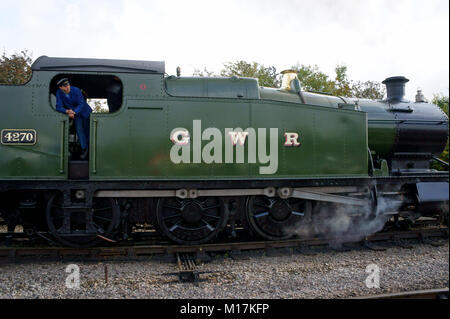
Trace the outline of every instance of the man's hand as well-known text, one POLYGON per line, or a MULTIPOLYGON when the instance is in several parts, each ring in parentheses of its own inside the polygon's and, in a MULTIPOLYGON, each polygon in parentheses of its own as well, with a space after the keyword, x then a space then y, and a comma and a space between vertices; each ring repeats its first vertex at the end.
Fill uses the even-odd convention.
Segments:
POLYGON ((73 110, 69 109, 65 111, 67 112, 65 113, 70 117, 68 118, 74 119, 75 115, 75 112, 73 110))

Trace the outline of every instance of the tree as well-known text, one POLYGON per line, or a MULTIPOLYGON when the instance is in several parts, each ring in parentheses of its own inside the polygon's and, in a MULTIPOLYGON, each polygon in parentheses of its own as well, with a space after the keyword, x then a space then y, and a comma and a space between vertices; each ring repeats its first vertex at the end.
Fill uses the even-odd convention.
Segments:
POLYGON ((434 94, 433 97, 432 103, 436 105, 442 109, 447 116, 449 116, 449 97, 441 94, 434 94))
POLYGON ((302 86, 302 89, 306 91, 312 91, 328 93, 332 93, 334 85, 333 83, 326 74, 320 71, 317 65, 312 66, 310 65, 306 66, 297 64, 297 65, 292 67, 293 70, 295 70, 302 86))
POLYGON ((212 71, 208 71, 206 67, 205 67, 203 71, 201 71, 198 69, 194 69, 193 76, 204 77, 217 77, 217 75, 212 71))
POLYGON ((385 92, 385 90, 381 83, 374 81, 364 81, 366 82, 356 81, 358 82, 352 84, 352 93, 354 97, 377 100, 382 99, 383 99, 385 92))
POLYGON ((347 68, 346 66, 338 65, 335 69, 336 76, 334 81, 333 82, 333 91, 332 93, 333 95, 349 97, 353 95, 351 85, 351 81, 348 80, 346 72, 347 72, 347 68))
MULTIPOLYGON (((347 66, 343 65, 337 65, 335 69, 335 78, 333 79, 319 69, 317 65, 297 65, 290 68, 296 71, 303 90, 326 93, 346 97, 351 97, 373 99, 382 99, 385 93, 384 89, 380 83, 375 81, 355 82, 348 79, 347 72, 347 66)), ((281 82, 281 77, 274 66, 267 67, 256 62, 250 63, 242 60, 238 61, 224 63, 224 67, 219 74, 226 77, 236 76, 258 78, 259 84, 266 87, 279 87, 281 82)), ((205 68, 203 71, 195 69, 193 76, 210 77, 215 77, 219 76, 205 68)))
MULTIPOLYGON (((449 116, 449 97, 441 94, 435 94, 433 97, 432 103, 436 105, 441 108, 446 115, 449 116)), ((443 152, 440 156, 439 158, 444 161, 448 163, 449 161, 449 142, 447 139, 447 143, 445 148, 443 152)), ((448 170, 448 167, 443 165, 443 164, 434 162, 432 168, 434 168, 440 170, 448 170)))
POLYGON ((258 78, 259 85, 267 87, 278 87, 280 83, 278 75, 275 66, 266 67, 256 62, 249 63, 241 60, 241 61, 232 62, 224 63, 224 68, 221 72, 221 76, 229 77, 234 76, 247 77, 258 78))
POLYGON ((93 113, 109 113, 108 105, 107 104, 106 99, 87 99, 88 104, 90 105, 93 111, 93 113), (92 105, 93 103, 93 107, 92 105))
POLYGON ((347 67, 343 65, 337 65, 335 69, 335 76, 334 80, 330 79, 328 75, 319 70, 318 65, 310 66, 300 65, 292 66, 292 69, 296 70, 299 79, 302 86, 303 90, 321 92, 339 96, 373 99, 382 99, 385 92, 380 82, 368 81, 362 82, 360 81, 354 82, 348 79, 347 72, 347 67))
POLYGON ((28 54, 28 50, 23 50, 19 53, 15 53, 8 57, 4 52, 0 60, 0 84, 20 85, 26 83, 30 78, 32 73, 31 68, 32 58, 28 54))

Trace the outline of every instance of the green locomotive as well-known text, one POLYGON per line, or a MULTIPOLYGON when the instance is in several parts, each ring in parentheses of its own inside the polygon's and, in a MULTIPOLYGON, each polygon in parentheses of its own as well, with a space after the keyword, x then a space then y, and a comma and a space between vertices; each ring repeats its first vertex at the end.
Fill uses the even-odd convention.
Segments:
POLYGON ((141 225, 150 225, 177 243, 198 244, 212 240, 227 226, 234 235, 236 226, 243 225, 253 233, 271 240, 291 238, 301 228, 317 227, 326 217, 321 212, 347 211, 360 222, 390 215, 412 219, 421 214, 448 214, 448 172, 430 170, 430 161, 442 152, 448 137, 448 118, 437 106, 427 103, 419 96, 414 103, 404 99, 405 77, 386 78, 387 99, 382 101, 353 99, 302 91, 299 81, 293 73, 285 72, 282 87, 278 89, 259 87, 256 78, 196 78, 165 75, 165 62, 120 60, 53 58, 42 56, 32 64, 33 73, 29 82, 19 86, 0 86, 0 126, 1 134, 0 157, 0 213, 10 232, 20 223, 28 235, 49 232, 62 243, 73 246, 89 246, 105 240, 126 239, 141 225), (114 98, 122 103, 112 112, 91 113, 89 160, 78 160, 79 147, 69 118, 55 110, 57 81, 68 77, 71 84, 85 91, 89 98, 110 102, 110 85, 114 80, 121 85, 114 98))

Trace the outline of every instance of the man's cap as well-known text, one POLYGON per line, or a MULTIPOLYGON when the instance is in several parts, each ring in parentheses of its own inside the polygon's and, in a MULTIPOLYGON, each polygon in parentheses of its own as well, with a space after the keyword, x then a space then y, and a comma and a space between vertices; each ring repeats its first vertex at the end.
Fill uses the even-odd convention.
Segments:
POLYGON ((66 84, 67 82, 67 84, 69 83, 69 79, 67 78, 63 78, 61 79, 57 82, 57 86, 59 87, 66 84))

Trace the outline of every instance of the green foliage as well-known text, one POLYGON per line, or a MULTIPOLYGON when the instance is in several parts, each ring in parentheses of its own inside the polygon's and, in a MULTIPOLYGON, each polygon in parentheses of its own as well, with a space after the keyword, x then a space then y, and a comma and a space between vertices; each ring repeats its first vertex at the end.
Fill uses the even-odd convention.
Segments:
POLYGON ((4 52, 0 59, 0 84, 20 85, 26 83, 30 78, 32 73, 31 68, 32 59, 28 54, 27 50, 24 50, 19 53, 15 53, 8 57, 4 52))
POLYGON ((92 105, 92 103, 94 104, 93 107, 91 106, 93 113, 109 113, 109 110, 107 104, 106 99, 90 99, 87 101, 89 105, 92 105))
POLYGON ((312 66, 296 65, 291 68, 295 70, 302 85, 303 90, 310 91, 328 93, 334 95, 345 97, 351 97, 373 99, 382 99, 385 93, 384 89, 380 83, 373 81, 367 81, 363 82, 359 81, 355 82, 348 79, 347 72, 347 67, 342 65, 337 65, 335 69, 335 79, 330 79, 328 75, 319 70, 317 65, 312 66))
POLYGON ((364 81, 366 82, 357 81, 356 83, 352 83, 352 95, 355 97, 367 99, 378 100, 383 99, 385 92, 385 90, 381 83, 374 81, 364 81))
POLYGON ((212 71, 208 71, 206 67, 205 67, 203 71, 201 71, 198 69, 194 69, 194 71, 193 76, 204 77, 217 77, 217 75, 212 71))
POLYGON ((440 107, 448 117, 449 115, 449 97, 441 94, 435 94, 433 97, 432 103, 440 107))
POLYGON ((209 71, 205 67, 202 72, 198 69, 194 70, 193 76, 208 77, 216 77, 220 76, 227 77, 235 76, 244 77, 257 78, 260 86, 269 87, 278 87, 280 84, 280 78, 275 67, 266 67, 256 62, 249 63, 243 60, 239 61, 224 63, 224 68, 220 71, 220 75, 215 74, 213 71, 209 71))
MULTIPOLYGON (((450 97, 439 94, 435 94, 433 98, 432 103, 436 105, 442 109, 447 116, 449 116, 449 98, 450 97)), ((449 142, 447 139, 447 143, 445 148, 443 152, 440 156, 439 158, 444 161, 448 163, 449 161, 449 142)), ((448 170, 448 167, 440 163, 434 162, 432 166, 432 168, 434 168, 440 170, 448 170)))
POLYGON ((297 75, 299 79, 302 86, 302 90, 308 91, 312 91, 328 93, 332 93, 334 86, 333 81, 329 79, 328 75, 320 71, 317 65, 311 66, 297 65, 291 68, 296 71, 297 71, 297 75))
MULTIPOLYGON (((303 90, 307 91, 320 92, 346 97, 352 97, 372 99, 382 99, 385 93, 384 89, 380 83, 373 81, 352 81, 348 79, 347 72, 347 66, 343 65, 337 65, 335 69, 335 78, 331 78, 320 70, 317 65, 297 65, 291 68, 296 71, 303 90)), ((256 62, 251 63, 241 60, 239 61, 224 63, 224 68, 220 71, 220 76, 230 77, 234 76, 258 78, 260 86, 268 87, 279 87, 281 81, 281 77, 274 66, 267 67, 256 62)), ((214 77, 219 76, 205 68, 203 71, 196 69, 193 75, 198 76, 214 77)))
POLYGON ((241 61, 232 62, 224 63, 224 68, 219 75, 229 77, 234 76, 247 77, 258 78, 259 84, 260 86, 271 87, 278 87, 280 84, 279 77, 277 73, 276 68, 272 66, 266 67, 256 62, 249 63, 241 60, 241 61))
POLYGON ((336 76, 334 81, 332 82, 333 88, 333 95, 350 97, 351 95, 352 97, 351 83, 348 79, 347 76, 346 71, 347 73, 347 67, 345 66, 338 65, 335 69, 336 76))

